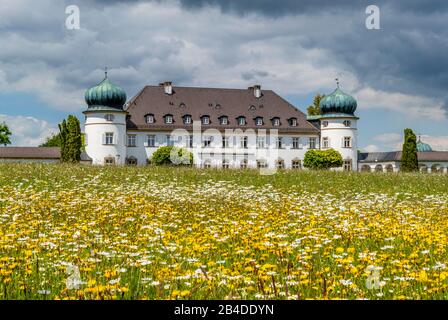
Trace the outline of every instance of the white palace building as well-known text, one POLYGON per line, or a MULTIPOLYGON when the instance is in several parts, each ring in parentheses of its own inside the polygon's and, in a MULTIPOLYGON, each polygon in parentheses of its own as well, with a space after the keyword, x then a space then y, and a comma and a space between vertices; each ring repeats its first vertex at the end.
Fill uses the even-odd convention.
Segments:
MULTIPOLYGON (((238 168, 272 168, 301 169, 306 150, 332 148, 340 152, 343 158, 343 165, 339 170, 356 171, 399 171, 401 154, 397 152, 371 153, 359 153, 357 147, 357 118, 355 114, 357 103, 355 99, 338 88, 321 100, 321 115, 309 117, 271 90, 264 90, 258 85, 244 89, 229 89, 178 87, 169 82, 162 83, 157 86, 146 86, 128 102, 123 89, 111 83, 106 74, 104 80, 86 91, 85 130, 86 153, 94 165, 146 165, 154 152, 161 146, 174 145, 185 148, 193 153, 195 165, 199 167, 238 168)), ((419 159, 422 170, 429 171, 446 172, 448 164, 448 152, 434 152, 419 140, 419 159)))

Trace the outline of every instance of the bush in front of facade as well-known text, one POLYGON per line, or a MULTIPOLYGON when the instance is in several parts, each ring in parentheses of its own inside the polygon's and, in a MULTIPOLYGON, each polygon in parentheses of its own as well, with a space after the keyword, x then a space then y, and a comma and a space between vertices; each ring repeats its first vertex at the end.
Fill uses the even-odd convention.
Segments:
POLYGON ((149 162, 155 165, 193 165, 193 157, 192 153, 183 148, 181 148, 174 146, 164 146, 158 148, 153 154, 149 162))
POLYGON ((304 160, 304 167, 311 169, 326 169, 334 167, 338 167, 342 166, 343 162, 341 154, 337 151, 333 149, 329 149, 325 150, 308 150, 305 155, 304 160))

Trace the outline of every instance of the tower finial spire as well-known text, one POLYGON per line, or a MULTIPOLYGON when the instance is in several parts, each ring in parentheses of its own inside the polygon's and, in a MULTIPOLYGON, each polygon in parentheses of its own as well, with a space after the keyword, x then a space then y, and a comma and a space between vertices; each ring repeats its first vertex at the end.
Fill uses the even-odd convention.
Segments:
POLYGON ((105 70, 105 77, 107 80, 107 73, 108 75, 107 67, 106 65, 105 70))

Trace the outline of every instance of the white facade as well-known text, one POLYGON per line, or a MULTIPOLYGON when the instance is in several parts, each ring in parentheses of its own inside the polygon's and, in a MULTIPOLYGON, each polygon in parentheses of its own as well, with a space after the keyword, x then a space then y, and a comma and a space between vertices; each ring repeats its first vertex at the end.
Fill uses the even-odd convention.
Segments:
POLYGON ((196 134, 185 130, 177 131, 171 135, 169 131, 162 132, 142 131, 127 131, 126 160, 137 161, 137 165, 145 165, 155 151, 162 146, 173 145, 185 148, 193 153, 196 167, 202 167, 207 166, 221 168, 221 167, 240 168, 245 166, 255 168, 260 165, 264 164, 269 168, 292 168, 293 164, 302 167, 305 153, 310 147, 319 148, 319 135, 299 134, 284 134, 270 135, 266 133, 257 134, 252 130, 231 133, 227 134, 214 130, 209 129, 196 134), (281 139, 281 145, 279 149, 277 137, 281 139), (193 139, 192 145, 189 139, 193 139))
POLYGON ((348 116, 327 116, 323 115, 320 119, 321 139, 321 149, 334 149, 340 152, 345 166, 350 166, 350 169, 346 167, 345 169, 349 171, 358 171, 358 161, 357 157, 358 153, 357 148, 358 143, 357 124, 357 117, 346 115, 348 116))
POLYGON ((86 152, 92 159, 92 165, 116 164, 119 165, 125 164, 126 154, 127 154, 126 145, 126 111, 96 111, 85 112, 85 141, 86 145, 85 148, 86 152))

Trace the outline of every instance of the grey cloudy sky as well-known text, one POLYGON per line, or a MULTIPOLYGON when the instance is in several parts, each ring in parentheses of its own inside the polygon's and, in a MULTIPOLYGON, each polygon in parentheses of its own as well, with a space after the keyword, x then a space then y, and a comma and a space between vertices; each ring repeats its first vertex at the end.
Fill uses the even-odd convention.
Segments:
POLYGON ((167 80, 181 85, 243 88, 257 82, 282 94, 303 111, 309 103, 316 92, 328 93, 334 89, 334 77, 340 76, 343 89, 357 98, 361 117, 360 146, 369 150, 392 149, 400 143, 402 128, 409 126, 422 133, 426 139, 440 149, 448 149, 447 116, 448 94, 448 1, 323 1, 275 1, 201 0, 139 1, 71 0, 57 2, 48 0, 0 0, 0 117, 14 123, 23 134, 15 137, 16 144, 25 144, 32 130, 20 128, 24 116, 40 122, 34 142, 52 130, 65 112, 79 113, 84 108, 83 95, 85 89, 101 81, 103 66, 109 66, 111 79, 125 88, 130 97, 145 85, 167 80), (365 25, 365 7, 373 3, 381 8, 381 30, 366 30, 365 25), (65 29, 65 6, 77 4, 81 11, 81 30, 65 29), (28 101, 35 101, 39 108, 31 108, 28 101))

